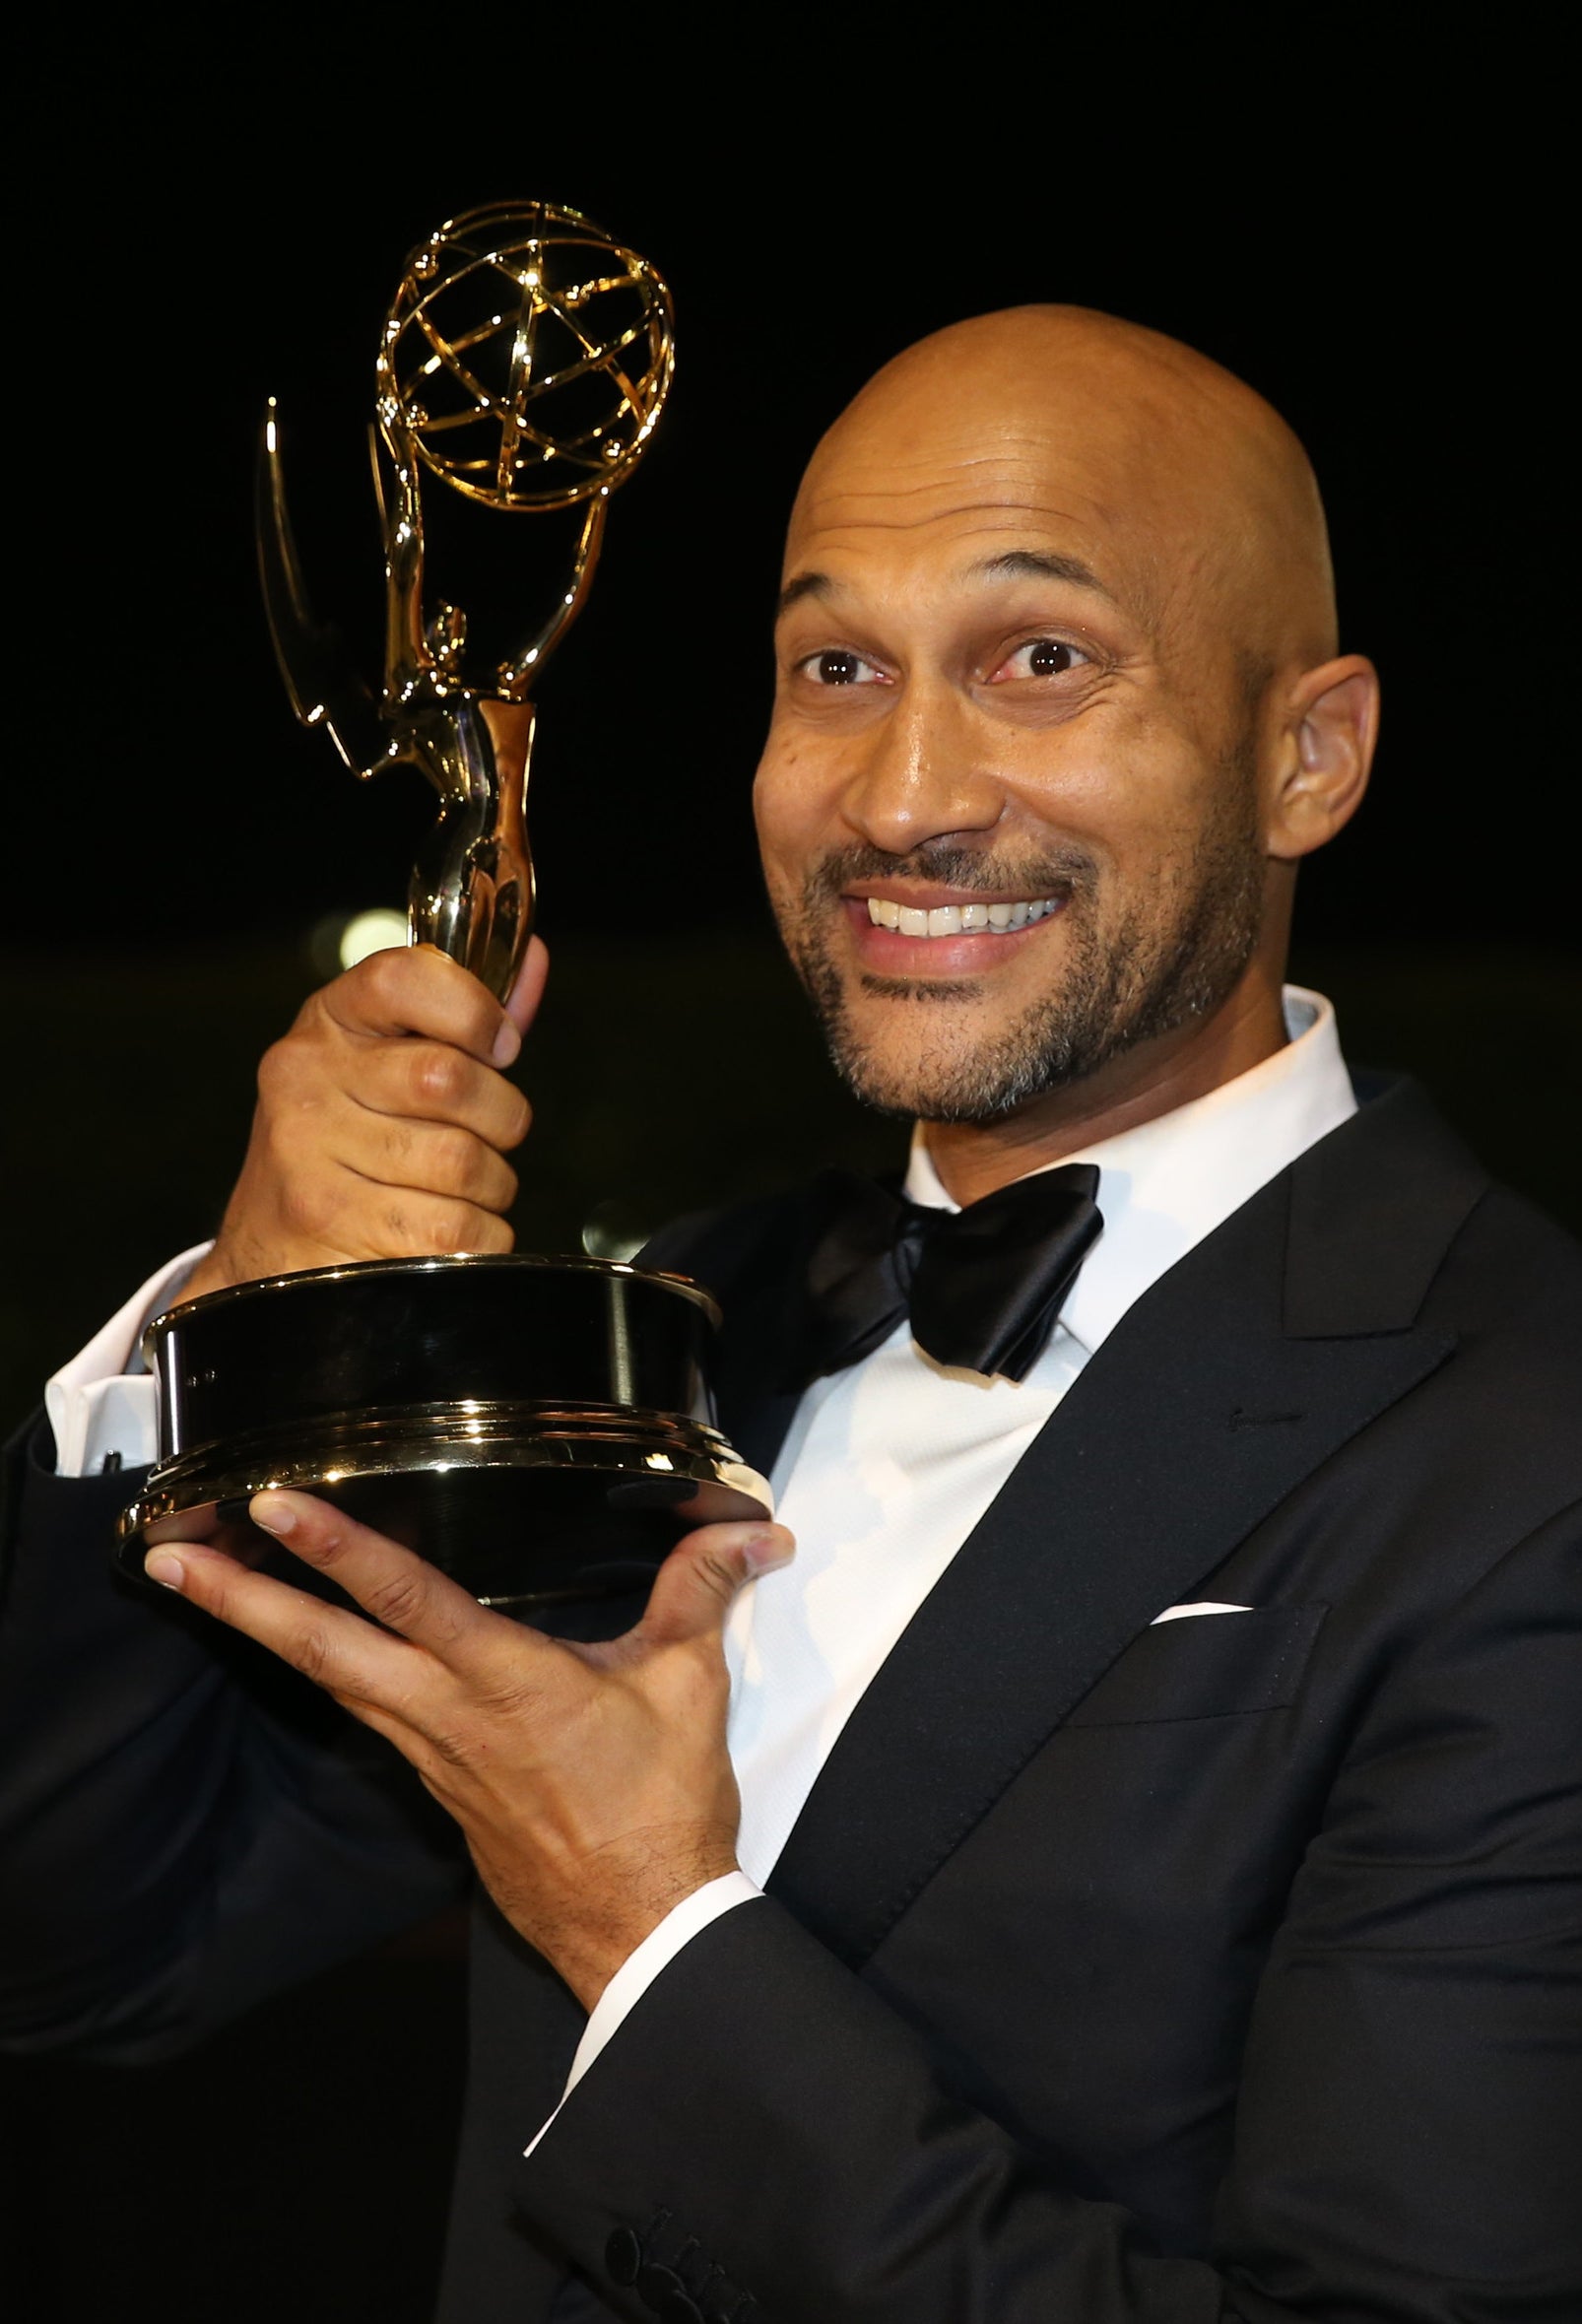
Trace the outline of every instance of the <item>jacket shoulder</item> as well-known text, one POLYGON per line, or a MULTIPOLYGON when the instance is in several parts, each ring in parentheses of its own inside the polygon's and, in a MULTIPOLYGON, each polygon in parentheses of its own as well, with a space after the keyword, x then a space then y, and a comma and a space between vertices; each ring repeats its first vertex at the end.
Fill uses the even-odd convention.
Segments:
POLYGON ((638 1265, 692 1275, 723 1299, 738 1300, 750 1292, 783 1280, 818 1232, 828 1210, 830 1179, 823 1176, 799 1186, 719 1209, 698 1211, 677 1218, 656 1232, 637 1255, 638 1265))

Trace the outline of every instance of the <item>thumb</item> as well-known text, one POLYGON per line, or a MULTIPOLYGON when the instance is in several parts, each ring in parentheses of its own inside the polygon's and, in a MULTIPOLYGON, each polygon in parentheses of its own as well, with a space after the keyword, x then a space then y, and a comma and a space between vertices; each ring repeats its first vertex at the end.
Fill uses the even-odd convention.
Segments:
POLYGON ((715 1523, 691 1532, 672 1550, 659 1570, 637 1635, 648 1646, 677 1644, 720 1633, 734 1597, 750 1579, 790 1562, 796 1545, 785 1527, 763 1523, 715 1523))
POLYGON ((545 989, 549 964, 549 955, 543 940, 536 935, 531 938, 511 990, 504 1003, 506 1014, 520 1034, 525 1034, 534 1021, 545 989))

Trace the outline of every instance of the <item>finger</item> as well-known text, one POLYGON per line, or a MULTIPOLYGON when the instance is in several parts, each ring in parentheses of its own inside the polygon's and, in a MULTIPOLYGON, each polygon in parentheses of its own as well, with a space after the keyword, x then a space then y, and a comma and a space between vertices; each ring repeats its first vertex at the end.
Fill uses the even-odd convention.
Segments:
POLYGON ((467 1591, 427 1560, 332 1506, 301 1492, 274 1490, 255 1494, 248 1507, 252 1520, 303 1561, 333 1579, 379 1625, 457 1669, 470 1665, 496 1645, 502 1633, 516 1640, 517 1628, 482 1606, 467 1591))
POLYGON ((520 1144, 532 1120, 528 1101, 501 1073, 484 1065, 454 1046, 425 1039, 412 1038, 371 1044, 357 1056, 350 1092, 356 1102, 371 1112, 396 1117, 442 1121, 472 1132, 501 1152, 520 1144))
POLYGON ((517 1190, 516 1172, 491 1145, 468 1130, 354 1109, 345 1124, 339 1160, 368 1182, 456 1200, 497 1215, 509 1209, 517 1190))
POLYGON ((520 1050, 520 1031, 481 981, 432 946, 388 949, 371 955, 324 988, 317 1001, 344 1032, 370 1039, 416 1033, 448 1044, 496 1067, 508 1066, 520 1050))
POLYGON ((255 1640, 321 1688, 347 1702, 371 1702, 394 1714, 411 1695, 415 1664, 411 1646, 360 1618, 274 1577, 250 1569, 210 1547, 186 1542, 157 1546, 144 1559, 148 1577, 179 1593, 219 1621, 255 1640))
POLYGON ((734 1597, 748 1581, 789 1562, 795 1552, 794 1538, 784 1527, 767 1523, 717 1523, 697 1529, 679 1542, 658 1571, 646 1611, 631 1637, 645 1646, 669 1645, 720 1633, 734 1597))
POLYGON ((514 1248, 514 1230, 503 1218, 473 1203, 369 1179, 346 1163, 336 1162, 314 1173, 310 1182, 294 1190, 291 1215, 294 1233, 341 1259, 381 1258, 459 1254, 503 1254, 514 1248))

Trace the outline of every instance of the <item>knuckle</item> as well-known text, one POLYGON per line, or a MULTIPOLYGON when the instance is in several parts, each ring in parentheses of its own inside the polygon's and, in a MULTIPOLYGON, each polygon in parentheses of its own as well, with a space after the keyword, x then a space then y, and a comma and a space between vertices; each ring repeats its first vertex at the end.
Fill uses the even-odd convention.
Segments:
POLYGON ((475 1250, 479 1247, 479 1214, 468 1205, 458 1202, 435 1202, 429 1217, 428 1233, 430 1245, 436 1252, 453 1253, 475 1250))
POLYGON ((331 1225, 334 1206, 322 1182, 315 1178, 293 1174, 285 1177, 278 1196, 280 1214, 289 1231, 311 1239, 324 1232, 331 1225))
POLYGON ((466 1769, 471 1767, 479 1756, 478 1739, 469 1728, 459 1725, 447 1725, 430 1731, 427 1738, 429 1749, 437 1760, 450 1769, 466 1769))
POLYGON ((409 1205, 398 1200, 384 1202, 377 1213, 376 1226, 382 1247, 393 1255, 419 1254, 443 1248, 414 1216, 409 1205))
POLYGON ((465 1083, 467 1062, 457 1050, 441 1044, 424 1043, 415 1052, 412 1062, 412 1092, 419 1103, 439 1111, 447 1110, 460 1099, 465 1083))
POLYGON ((295 1669, 315 1684, 323 1685, 332 1660, 332 1648, 328 1635, 321 1627, 311 1627, 301 1633, 292 1658, 295 1669))
POLYGON ((684 1715, 690 1727, 723 1709, 729 1701, 729 1675, 716 1645, 709 1640, 659 1638, 650 1646, 650 1667, 657 1699, 668 1706, 674 1715, 684 1715))
POLYGON ((361 1005, 382 1011, 395 1007, 410 985, 409 952, 402 947, 374 951, 344 973, 341 986, 361 1005))
POLYGON ((703 1584, 718 1598, 733 1597, 742 1579, 739 1561, 730 1554, 711 1548, 700 1553, 696 1560, 696 1570, 703 1584))
POLYGON ((297 1078, 297 1051, 291 1034, 267 1047, 259 1061, 256 1078, 259 1095, 266 1104, 277 1102, 294 1088, 297 1078))
POLYGON ((533 1674, 507 1661, 503 1668, 496 1666, 487 1678, 478 1683, 475 1700, 480 1713, 489 1720, 516 1724, 536 1713, 543 1706, 542 1687, 533 1674))
POLYGON ((405 1165, 411 1162, 417 1147, 417 1135, 412 1123, 400 1117, 388 1117, 381 1128, 380 1141, 383 1159, 389 1165, 405 1165))
POLYGON ((694 1703, 705 1712, 724 1707, 729 1701, 729 1676, 717 1653, 698 1651, 692 1657, 688 1675, 690 1695, 694 1703))
POLYGON ((458 1129, 443 1129, 434 1134, 429 1146, 428 1168, 430 1182, 438 1193, 449 1195, 468 1195, 482 1181, 483 1160, 477 1139, 469 1132, 458 1129))
POLYGON ((385 1627, 398 1631, 404 1630, 422 1618, 428 1595, 421 1575, 415 1571, 401 1571, 380 1582, 367 1592, 363 1602, 367 1611, 385 1627))

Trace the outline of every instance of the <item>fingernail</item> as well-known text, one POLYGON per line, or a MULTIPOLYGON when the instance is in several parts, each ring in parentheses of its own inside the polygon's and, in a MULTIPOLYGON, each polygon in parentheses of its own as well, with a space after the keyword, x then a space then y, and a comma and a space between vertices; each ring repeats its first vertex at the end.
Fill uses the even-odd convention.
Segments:
POLYGON ((255 1496, 249 1506, 249 1513, 254 1523, 264 1530, 278 1537, 284 1536, 296 1529, 297 1522, 297 1514, 290 1504, 277 1495, 262 1494, 255 1496))
POLYGON ((521 1035, 514 1024, 508 1018, 502 1022, 494 1040, 492 1052, 492 1061, 496 1068, 507 1068, 515 1059, 521 1050, 521 1035))
POLYGON ((795 1544, 792 1537, 783 1528, 763 1528, 751 1533, 744 1542, 744 1560, 750 1572, 756 1575, 789 1564, 794 1555, 795 1544))
POLYGON ((149 1578, 165 1587, 179 1591, 185 1587, 186 1569, 180 1559, 167 1549, 156 1548, 145 1557, 145 1572, 149 1578))

